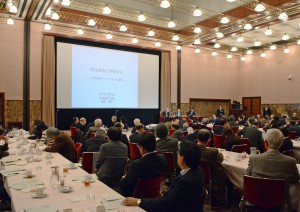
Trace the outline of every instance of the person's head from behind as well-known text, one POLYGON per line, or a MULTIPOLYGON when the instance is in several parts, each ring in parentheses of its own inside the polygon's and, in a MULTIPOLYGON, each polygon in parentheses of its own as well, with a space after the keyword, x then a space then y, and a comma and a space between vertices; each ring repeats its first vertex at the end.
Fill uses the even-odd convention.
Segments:
POLYGON ((198 168, 201 156, 201 152, 200 149, 198 145, 192 142, 181 142, 179 148, 177 160, 177 163, 178 165, 182 170, 188 168, 194 169, 198 168))
POLYGON ((203 118, 202 120, 202 124, 205 125, 207 125, 209 123, 209 119, 207 118, 203 118))
POLYGON ((116 122, 115 121, 114 126, 120 128, 121 130, 122 131, 123 131, 124 125, 124 124, 120 122, 116 122))
POLYGON ((145 130, 144 129, 144 125, 140 123, 141 124, 136 125, 136 129, 139 133, 143 133, 145 130))
POLYGON ((243 121, 243 117, 240 115, 239 117, 238 115, 238 120, 239 122, 243 121))
POLYGON ((137 142, 141 155, 143 155, 147 153, 155 151, 156 147, 156 141, 155 137, 153 133, 143 132, 140 136, 137 142))
POLYGON ((167 126, 163 123, 162 124, 158 124, 156 128, 155 133, 158 138, 166 138, 168 134, 168 130, 167 126))
POLYGON ((110 127, 107 132, 108 139, 111 141, 119 141, 121 139, 122 133, 121 129, 118 127, 112 126, 114 127, 110 127))
POLYGON ((125 123, 127 123, 127 120, 125 116, 121 116, 120 118, 120 122, 125 123))
POLYGON ((221 125, 225 125, 227 121, 227 118, 224 116, 222 116, 221 119, 221 125))
POLYGON ((141 123, 140 119, 136 118, 135 118, 133 122, 134 122, 134 126, 136 126, 141 123))
POLYGON ((288 129, 283 126, 282 125, 279 129, 282 133, 284 137, 288 137, 289 133, 289 131, 287 130, 288 129))
POLYGON ((48 139, 55 140, 56 138, 60 133, 60 132, 57 128, 51 127, 49 127, 46 132, 46 135, 48 139))
POLYGON ((248 118, 248 122, 249 126, 252 125, 255 120, 253 117, 249 117, 251 118, 248 118))
POLYGON ((171 128, 171 129, 175 131, 178 130, 179 130, 179 124, 175 123, 172 123, 171 128))
POLYGON ((83 117, 80 118, 80 122, 82 125, 86 125, 86 119, 83 117))
POLYGON ((194 132, 199 130, 199 124, 197 123, 193 123, 192 126, 192 128, 194 132))
POLYGON ((265 142, 267 149, 273 149, 278 150, 282 144, 283 140, 283 136, 282 132, 278 129, 268 129, 265 135, 265 142))
POLYGON ((72 119, 74 124, 75 122, 76 124, 80 122, 79 121, 78 117, 73 117, 72 119))
POLYGON ((258 121, 254 121, 252 124, 252 126, 256 127, 257 128, 261 127, 260 126, 260 123, 258 121))
POLYGON ((95 127, 99 127, 100 128, 102 124, 102 120, 100 119, 95 119, 94 124, 95 127))
POLYGON ((115 115, 111 117, 111 120, 113 123, 117 121, 117 117, 115 115))
POLYGON ((97 138, 104 139, 106 138, 106 132, 102 129, 98 130, 95 132, 95 137, 93 138, 97 138))
POLYGON ((210 130, 204 129, 202 129, 198 131, 198 136, 197 134, 198 142, 198 143, 203 144, 206 146, 209 141, 211 137, 211 135, 209 131, 210 130))
POLYGON ((234 120, 235 122, 235 117, 232 115, 229 116, 229 121, 233 122, 234 120))

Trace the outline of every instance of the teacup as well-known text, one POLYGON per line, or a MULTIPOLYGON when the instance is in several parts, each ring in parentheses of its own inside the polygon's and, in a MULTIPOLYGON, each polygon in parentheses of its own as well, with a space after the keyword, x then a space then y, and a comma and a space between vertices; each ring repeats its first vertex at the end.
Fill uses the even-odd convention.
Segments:
POLYGON ((32 171, 30 170, 28 170, 25 172, 25 176, 28 178, 32 178, 32 171))
POLYGON ((36 197, 37 196, 42 196, 44 193, 44 187, 37 187, 35 190, 36 197))
POLYGON ((69 169, 70 167, 71 169, 75 167, 75 163, 70 163, 69 165, 69 169))

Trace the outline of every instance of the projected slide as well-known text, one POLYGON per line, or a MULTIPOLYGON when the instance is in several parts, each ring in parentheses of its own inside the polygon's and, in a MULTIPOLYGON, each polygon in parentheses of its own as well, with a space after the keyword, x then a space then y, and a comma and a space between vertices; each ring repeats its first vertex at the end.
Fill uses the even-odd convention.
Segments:
POLYGON ((136 53, 123 52, 119 51, 103 49, 74 45, 72 48, 72 108, 83 108, 87 106, 96 108, 98 107, 113 108, 121 106, 125 108, 136 108, 138 105, 138 54, 136 53))

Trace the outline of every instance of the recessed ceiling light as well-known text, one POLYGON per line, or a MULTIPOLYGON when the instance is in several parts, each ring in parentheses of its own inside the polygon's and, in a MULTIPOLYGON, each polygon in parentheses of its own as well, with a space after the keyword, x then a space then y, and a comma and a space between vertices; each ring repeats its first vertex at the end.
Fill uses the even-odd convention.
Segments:
POLYGON ((240 43, 244 42, 244 38, 240 35, 237 39, 237 42, 240 43))
POLYGON ((227 59, 231 59, 232 57, 231 53, 230 55, 229 53, 227 56, 227 59))
POLYGON ((195 51, 195 53, 200 53, 202 51, 198 48, 196 48, 195 51))
POLYGON ((176 27, 176 23, 172 20, 170 21, 169 21, 167 26, 170 28, 172 28, 176 27))
POLYGON ((9 25, 14 25, 14 20, 10 17, 8 18, 6 23, 9 25))
POLYGON ((84 32, 80 27, 77 31, 77 35, 83 35, 84 33, 84 32))
POLYGON ((170 3, 168 0, 163 0, 160 5, 161 8, 166 8, 170 7, 171 4, 170 3))
POLYGON ((289 53, 291 51, 286 47, 283 52, 285 53, 289 53))
POLYGON ((284 11, 283 11, 279 14, 278 19, 283 20, 284 20, 284 21, 288 19, 288 16, 286 12, 284 11))
POLYGON ((129 29, 125 26, 127 25, 122 24, 119 28, 120 31, 124 32, 128 30, 129 29))
POLYGON ((202 32, 200 31, 202 31, 200 27, 195 27, 193 32, 197 34, 200 33, 202 32))
POLYGON ((218 43, 215 43, 214 46, 214 48, 220 48, 222 46, 218 43))
POLYGON ((172 38, 173 41, 178 41, 180 39, 178 35, 174 35, 172 38))
POLYGON ((214 51, 210 54, 213 56, 217 56, 217 52, 214 51))
POLYGON ((158 47, 162 46, 161 45, 161 43, 157 41, 156 43, 155 41, 155 46, 158 47))
POLYGON ((69 1, 71 0, 62 0, 61 5, 65 6, 69 6, 71 2, 69 1))
POLYGON ((148 31, 147 35, 151 37, 154 36, 155 36, 155 32, 153 30, 149 30, 151 31, 148 31))
POLYGON ((235 0, 226 0, 228 2, 232 2, 230 3, 237 1, 235 0))
POLYGON ((202 44, 201 43, 201 42, 199 38, 195 40, 194 43, 196 45, 202 44))
POLYGON ((95 26, 96 24, 97 23, 93 20, 95 19, 89 19, 88 24, 90 26, 95 26))
POLYGON ((247 23, 244 25, 244 29, 247 30, 251 30, 253 28, 251 24, 249 23, 247 23))
POLYGON ((241 59, 241 61, 246 61, 247 60, 245 56, 242 56, 241 59))
POLYGON ((51 19, 55 20, 59 20, 60 17, 57 12, 54 12, 51 17, 51 19))
POLYGON ((237 50, 237 48, 236 47, 232 47, 231 50, 232 52, 236 52, 237 50))
POLYGON ((228 17, 225 16, 221 18, 220 23, 225 24, 229 23, 230 21, 228 17))
POLYGON ((137 20, 141 22, 145 21, 146 20, 146 16, 142 13, 138 15, 137 20))
POLYGON ((263 52, 263 54, 262 52, 260 56, 264 58, 265 57, 267 56, 265 52, 263 52))
POLYGON ((51 30, 51 25, 48 23, 47 22, 44 26, 44 30, 51 30))
POLYGON ((247 52, 247 55, 252 55, 253 53, 253 51, 251 50, 247 50, 246 54, 247 52))
POLYGON ((106 35, 106 39, 111 40, 113 37, 111 33, 109 33, 106 35))
POLYGON ((276 50, 277 49, 276 45, 271 45, 270 48, 270 50, 276 50))
POLYGON ((9 12, 12 13, 17 13, 18 11, 17 7, 14 5, 13 5, 9 7, 9 12))
POLYGON ((193 12, 193 16, 198 17, 202 15, 203 14, 201 10, 197 7, 193 12))
POLYGON ((102 8, 102 13, 108 15, 111 13, 111 10, 109 6, 107 5, 102 8))
POLYGON ((269 29, 269 26, 268 29, 263 33, 268 36, 272 35, 272 33, 273 33, 271 29, 269 29))
POLYGON ((136 44, 140 41, 136 38, 132 38, 132 43, 134 44, 136 44))
POLYGON ((265 10, 266 9, 264 5, 260 3, 256 5, 255 10, 257 12, 261 12, 265 10))
POLYGON ((216 35, 217 38, 223 38, 224 36, 225 35, 221 32, 217 32, 216 35))
POLYGON ((181 50, 181 46, 179 45, 177 45, 176 48, 176 50, 181 50))
POLYGON ((290 37, 286 34, 282 36, 282 40, 286 41, 287 39, 288 41, 290 37))
POLYGON ((257 40, 257 41, 254 42, 254 46, 259 47, 257 46, 261 46, 261 42, 257 40))

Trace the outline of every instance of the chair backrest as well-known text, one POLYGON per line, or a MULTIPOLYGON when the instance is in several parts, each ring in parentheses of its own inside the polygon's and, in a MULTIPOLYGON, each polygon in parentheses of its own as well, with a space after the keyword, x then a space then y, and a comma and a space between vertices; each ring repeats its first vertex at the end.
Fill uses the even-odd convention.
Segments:
POLYGON ((206 161, 200 161, 199 167, 200 166, 203 172, 205 181, 207 183, 211 181, 211 174, 208 162, 206 161))
POLYGON ((232 131, 236 134, 237 134, 239 130, 239 126, 231 126, 232 131))
POLYGON ((295 139, 297 134, 295 131, 289 131, 288 135, 289 139, 295 139))
POLYGON ((133 143, 129 142, 130 154, 131 159, 137 159, 141 157, 141 155, 136 143, 133 143))
POLYGON ((294 157, 294 153, 293 150, 285 150, 287 151, 283 151, 283 154, 291 157, 294 157))
POLYGON ((242 144, 246 144, 247 146, 247 151, 246 151, 249 155, 250 153, 250 142, 248 138, 241 138, 241 142, 242 144))
POLYGON ((186 137, 188 135, 188 131, 183 131, 182 134, 183 132, 183 137, 186 137))
POLYGON ((240 153, 245 152, 246 152, 250 151, 249 146, 248 148, 246 144, 242 144, 240 145, 233 145, 231 151, 234 152, 240 153))
POLYGON ((75 145, 76 150, 77 154, 77 159, 79 160, 80 159, 81 153, 82 144, 78 142, 76 142, 75 145))
POLYGON ((75 137, 76 135, 76 131, 77 133, 76 127, 70 127, 70 133, 71 137, 75 137))
POLYGON ((214 136, 214 144, 216 148, 221 148, 225 149, 225 147, 226 137, 221 135, 217 135, 216 134, 212 135, 214 136))
POLYGON ((94 138, 95 137, 95 133, 90 133, 90 138, 94 138))
POLYGON ((210 139, 207 144, 207 147, 213 147, 213 143, 211 139, 210 139))
POLYGON ((175 165, 174 153, 172 152, 158 152, 161 154, 165 155, 167 162, 166 173, 170 173, 175 171, 176 168, 175 165))
POLYGON ((213 131, 217 128, 222 127, 219 125, 213 125, 213 131))
POLYGON ((91 174, 92 173, 96 166, 96 162, 99 156, 99 152, 83 152, 82 155, 82 168, 87 172, 91 174))
POLYGON ((244 188, 243 193, 244 199, 253 205, 262 208, 274 208, 285 204, 286 202, 285 181, 284 179, 277 179, 261 178, 244 175, 244 188))
POLYGON ((135 187, 133 197, 138 198, 154 198, 159 197, 160 193, 160 185, 162 181, 162 176, 159 176, 157 177, 145 179, 139 179, 135 187))
POLYGON ((174 132, 174 130, 170 129, 169 128, 169 132, 168 136, 172 136, 174 132))

